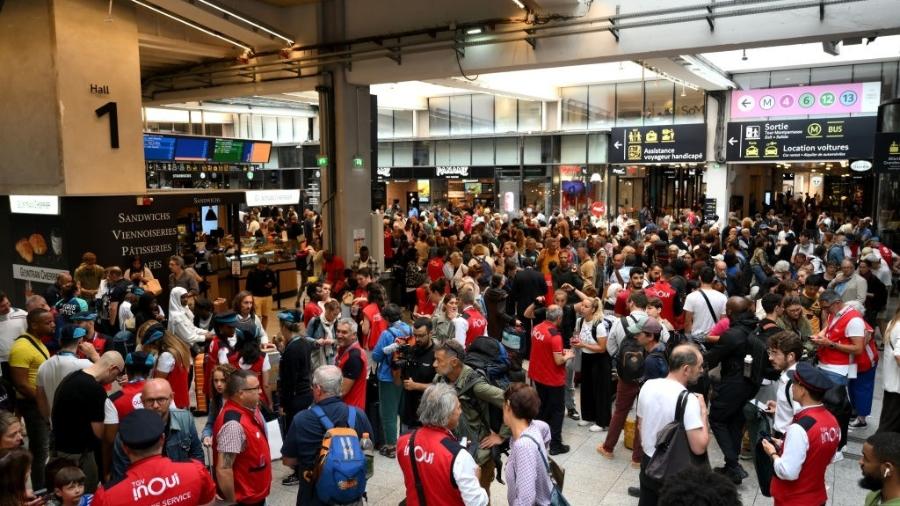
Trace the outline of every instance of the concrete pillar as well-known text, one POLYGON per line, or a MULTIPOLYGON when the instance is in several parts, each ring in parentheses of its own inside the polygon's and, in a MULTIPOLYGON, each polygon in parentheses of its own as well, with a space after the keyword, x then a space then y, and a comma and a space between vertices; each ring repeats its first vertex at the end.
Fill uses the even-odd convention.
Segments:
POLYGON ((140 70, 137 29, 133 4, 117 2, 111 18, 107 11, 108 3, 94 0, 11 0, 3 3, 0 16, 0 87, 3 91, 3 112, 0 117, 0 185, 4 193, 44 193, 66 195, 138 193, 145 191, 142 136, 140 70), (111 132, 117 130, 118 146, 111 142, 111 132))
MULTIPOLYGON (((374 108, 368 86, 359 86, 348 83, 346 77, 347 70, 341 65, 331 65, 327 69, 318 88, 320 100, 320 143, 322 152, 328 156, 329 166, 322 171, 324 239, 325 245, 339 255, 349 264, 359 245, 372 243, 371 214, 372 169, 374 162, 372 152, 374 132, 372 125, 374 108), (354 159, 362 159, 362 166, 356 166, 354 159)), ((319 9, 319 26, 323 41, 341 40, 345 31, 345 6, 343 0, 336 0, 331 2, 323 2, 319 9)))

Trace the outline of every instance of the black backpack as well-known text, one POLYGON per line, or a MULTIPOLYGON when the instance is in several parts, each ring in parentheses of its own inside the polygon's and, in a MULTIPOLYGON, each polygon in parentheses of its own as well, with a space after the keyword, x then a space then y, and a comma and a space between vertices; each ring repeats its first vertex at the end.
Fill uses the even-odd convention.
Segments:
POLYGON ((749 380, 756 388, 760 387, 767 375, 766 372, 770 363, 768 358, 767 341, 765 337, 771 330, 778 327, 774 323, 768 322, 764 324, 761 323, 751 332, 747 336, 745 347, 745 354, 749 354, 753 360, 749 377, 745 373, 745 378, 749 380))
POLYGON ((627 320, 630 318, 636 322, 635 317, 629 316, 620 318, 620 320, 625 336, 619 346, 617 364, 618 377, 626 381, 636 382, 643 376, 644 368, 645 350, 636 339, 632 333, 628 331, 628 324, 627 320))

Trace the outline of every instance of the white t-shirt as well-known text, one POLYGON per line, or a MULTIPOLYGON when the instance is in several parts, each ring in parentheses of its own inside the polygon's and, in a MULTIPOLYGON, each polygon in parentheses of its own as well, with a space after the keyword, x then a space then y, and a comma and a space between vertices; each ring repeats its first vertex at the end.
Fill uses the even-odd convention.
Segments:
POLYGON ((108 398, 107 398, 104 405, 104 425, 119 425, 119 418, 118 413, 112 401, 108 398))
MULTIPOLYGON (((820 359, 819 368, 824 370, 853 379, 857 377, 857 367, 855 361, 850 361, 853 363, 835 364, 824 363, 820 359)), ((862 317, 855 317, 850 320, 845 328, 844 335, 848 337, 861 337, 865 335, 865 323, 862 317)), ((834 323, 840 318, 836 317, 833 321, 834 323)))
MULTIPOLYGON (((597 339, 594 338, 592 328, 595 322, 591 321, 583 321, 583 318, 581 321, 581 329, 578 336, 582 343, 592 345, 598 344, 597 340, 607 336, 605 323, 602 318, 597 322, 596 331, 595 331, 597 339)), ((587 348, 580 348, 581 352, 585 354, 593 354, 597 353, 587 348)))
POLYGON ((782 372, 776 386, 776 405, 773 426, 774 429, 780 432, 785 433, 792 422, 794 415, 802 409, 799 403, 793 400, 793 398, 788 396, 792 395, 787 385, 793 372, 796 368, 796 364, 782 372))
POLYGON ((891 327, 889 335, 889 343, 885 346, 883 359, 881 365, 884 382, 884 390, 888 392, 900 393, 900 366, 897 362, 897 357, 900 357, 900 324, 896 324, 891 327))
POLYGON ((27 313, 23 310, 12 307, 6 315, 0 315, 0 362, 8 362, 11 348, 15 339, 26 332, 27 328, 27 313))
MULTIPOLYGON (((644 453, 651 458, 655 452, 658 434, 663 427, 674 420, 677 400, 681 391, 685 390, 685 386, 673 380, 666 378, 660 378, 647 381, 642 387, 638 398, 637 415, 640 420, 640 435, 644 453)), ((689 393, 684 416, 684 425, 686 432, 704 427, 701 417, 699 401, 695 395, 689 393)))
POLYGON ((55 393, 59 385, 64 378, 73 372, 82 370, 92 364, 90 360, 84 359, 79 359, 75 356, 67 353, 63 354, 61 353, 51 357, 39 366, 36 379, 36 385, 42 388, 47 399, 49 408, 52 410, 54 403, 55 393))
POLYGON ((683 310, 692 312, 693 318, 691 333, 695 335, 698 334, 707 333, 724 314, 727 301, 727 297, 721 292, 711 289, 700 289, 691 293, 686 297, 683 310), (712 307, 716 314, 716 319, 714 319, 700 290, 707 296, 712 307))
MULTIPOLYGON (((126 324, 130 324, 128 320, 133 320, 134 316, 131 310, 132 304, 126 300, 121 303, 118 308, 117 320, 119 327, 119 331, 126 331, 127 329, 126 324)), ((130 323, 132 326, 135 322, 131 321, 130 323)))
POLYGON ((174 368, 176 363, 175 358, 170 352, 164 351, 159 356, 157 361, 156 370, 162 373, 169 374, 174 368))

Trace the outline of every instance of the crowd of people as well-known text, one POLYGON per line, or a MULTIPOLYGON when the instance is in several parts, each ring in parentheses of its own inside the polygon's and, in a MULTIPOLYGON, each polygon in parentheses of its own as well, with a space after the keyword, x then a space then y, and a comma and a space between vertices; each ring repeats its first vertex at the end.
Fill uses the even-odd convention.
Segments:
POLYGON ((247 287, 230 301, 208 299, 194 254, 170 258, 168 282, 160 283, 137 257, 126 267, 100 267, 94 254, 42 293, 17 302, 0 293, 0 408, 0 506, 53 504, 206 504, 218 498, 232 504, 264 504, 277 475, 284 486, 296 486, 299 505, 362 503, 376 452, 399 463, 406 489, 406 504, 488 505, 492 481, 505 481, 509 505, 557 504, 563 494, 553 457, 570 451, 561 431, 567 416, 582 430, 601 435, 597 458, 614 459, 625 430, 632 466, 640 472, 640 486, 628 490, 642 505, 681 504, 706 497, 707 504, 739 504, 737 487, 750 475, 741 461, 750 456, 762 490, 779 504, 818 505, 827 501, 825 472, 847 440, 847 432, 869 425, 877 367, 882 367, 884 395, 877 433, 863 447, 861 486, 874 490, 865 504, 893 504, 900 496, 900 313, 883 315, 900 269, 900 256, 874 236, 870 219, 814 215, 807 201, 790 201, 787 212, 727 219, 721 227, 693 210, 656 217, 648 209, 631 216, 622 209, 608 220, 571 213, 505 215, 484 208, 389 211, 384 216, 384 258, 373 258, 365 245, 348 261, 321 246, 321 220, 313 211, 265 210, 264 226, 253 211, 245 219, 245 234, 258 236, 287 230, 302 287, 294 309, 273 310, 274 275, 263 260, 247 276, 247 287), (283 471, 272 469, 272 430, 280 432, 283 471), (724 457, 712 468, 707 450, 714 438, 724 457), (193 417, 205 414, 207 422, 199 431, 193 417))

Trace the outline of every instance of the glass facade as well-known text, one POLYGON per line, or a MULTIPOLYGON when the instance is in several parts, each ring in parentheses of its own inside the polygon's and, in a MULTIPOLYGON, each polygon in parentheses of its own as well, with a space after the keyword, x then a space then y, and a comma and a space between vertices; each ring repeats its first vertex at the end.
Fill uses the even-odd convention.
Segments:
MULTIPOLYGON (((487 135, 494 133, 527 132, 538 132, 542 130, 542 102, 521 100, 484 94, 446 96, 428 99, 429 113, 429 137, 450 136, 487 135)), ((379 128, 379 138, 383 137, 379 128)))
POLYGON ((701 123, 705 121, 705 91, 682 88, 667 80, 654 80, 654 81, 582 86, 562 88, 560 92, 560 130, 606 129, 614 127, 666 124, 701 123))

